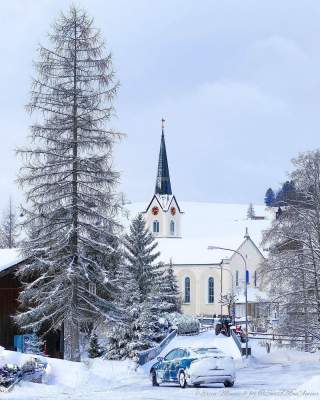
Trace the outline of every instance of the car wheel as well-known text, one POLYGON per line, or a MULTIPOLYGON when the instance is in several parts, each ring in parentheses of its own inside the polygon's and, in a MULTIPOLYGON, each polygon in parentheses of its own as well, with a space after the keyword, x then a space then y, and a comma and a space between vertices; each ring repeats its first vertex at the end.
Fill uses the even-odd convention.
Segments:
POLYGON ((159 384, 157 380, 157 375, 155 370, 152 370, 151 374, 152 386, 159 386, 159 384))
POLYGON ((185 373, 186 372, 182 371, 179 374, 179 386, 182 388, 186 388, 187 385, 185 373))
POLYGON ((234 385, 234 381, 225 381, 224 384, 225 387, 233 387, 234 385))

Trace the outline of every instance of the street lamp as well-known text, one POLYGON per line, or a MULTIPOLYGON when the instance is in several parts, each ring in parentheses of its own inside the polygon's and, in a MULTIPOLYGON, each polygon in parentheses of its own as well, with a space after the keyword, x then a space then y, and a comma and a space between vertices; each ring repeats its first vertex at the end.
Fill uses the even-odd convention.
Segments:
POLYGON ((245 257, 237 250, 222 247, 218 246, 208 246, 208 250, 221 250, 230 251, 239 255, 242 259, 244 263, 245 273, 245 317, 246 337, 246 359, 248 356, 248 317, 247 313, 248 309, 247 287, 247 265, 245 257))

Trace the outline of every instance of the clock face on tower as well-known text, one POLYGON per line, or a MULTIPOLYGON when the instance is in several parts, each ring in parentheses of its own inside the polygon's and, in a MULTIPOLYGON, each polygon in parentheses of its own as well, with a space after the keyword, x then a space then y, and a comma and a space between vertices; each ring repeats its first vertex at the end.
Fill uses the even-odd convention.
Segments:
POLYGON ((152 208, 152 214, 154 215, 158 215, 159 211, 159 208, 155 206, 155 207, 152 208))
POLYGON ((170 209, 171 213, 172 216, 173 214, 173 217, 176 213, 176 208, 175 207, 171 207, 171 211, 170 209))

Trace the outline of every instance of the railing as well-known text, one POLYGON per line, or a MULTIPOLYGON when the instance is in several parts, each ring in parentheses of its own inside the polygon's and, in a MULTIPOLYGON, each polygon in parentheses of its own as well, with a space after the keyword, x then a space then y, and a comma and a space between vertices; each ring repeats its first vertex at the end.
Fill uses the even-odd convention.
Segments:
MULTIPOLYGON (((233 339, 239 350, 241 354, 242 355, 246 355, 246 350, 245 343, 242 343, 238 335, 237 336, 233 329, 231 329, 230 332, 231 332, 231 336, 233 339)), ((250 347, 248 343, 248 355, 251 355, 251 345, 250 347)))
POLYGON ((297 336, 282 334, 270 333, 250 332, 248 334, 250 339, 260 340, 281 341, 301 342, 305 342, 305 340, 304 336, 297 336))
POLYGON ((139 359, 138 361, 139 365, 143 365, 157 357, 163 350, 171 341, 177 334, 176 330, 174 330, 164 339, 159 344, 159 345, 153 348, 143 351, 139 353, 139 359))

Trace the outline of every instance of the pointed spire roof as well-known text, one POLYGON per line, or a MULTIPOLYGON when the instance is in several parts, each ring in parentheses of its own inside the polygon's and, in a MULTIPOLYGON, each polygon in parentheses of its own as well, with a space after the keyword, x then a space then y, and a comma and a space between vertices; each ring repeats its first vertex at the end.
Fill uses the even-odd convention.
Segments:
POLYGON ((162 118, 162 131, 159 158, 157 176, 156 181, 155 194, 164 195, 171 195, 172 193, 168 163, 166 149, 164 134, 164 124, 165 120, 162 118))

